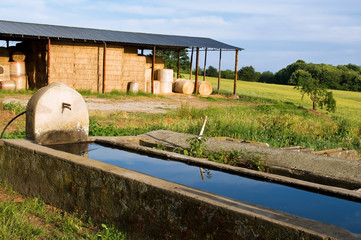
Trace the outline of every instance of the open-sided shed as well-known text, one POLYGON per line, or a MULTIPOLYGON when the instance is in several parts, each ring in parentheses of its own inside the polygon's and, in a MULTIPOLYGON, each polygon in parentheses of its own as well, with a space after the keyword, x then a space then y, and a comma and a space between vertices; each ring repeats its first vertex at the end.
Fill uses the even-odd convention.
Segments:
MULTIPOLYGON (((154 71, 165 67, 161 59, 155 56, 156 50, 171 50, 178 51, 189 48, 197 50, 197 69, 198 71, 199 53, 200 49, 211 50, 234 50, 236 54, 235 71, 237 71, 238 53, 242 48, 233 46, 208 38, 167 35, 128 32, 92 29, 18 22, 0 21, 0 40, 11 41, 22 41, 18 48, 26 54, 26 70, 30 88, 39 88, 55 81, 63 82, 73 88, 104 92, 115 90, 125 90, 129 82, 138 82, 140 91, 149 92, 154 92, 154 71), (153 56, 149 57, 139 54, 137 50, 152 50, 153 56)), ((235 74, 235 94, 237 75, 235 74)), ((196 83, 198 80, 198 74, 196 74, 196 83)))

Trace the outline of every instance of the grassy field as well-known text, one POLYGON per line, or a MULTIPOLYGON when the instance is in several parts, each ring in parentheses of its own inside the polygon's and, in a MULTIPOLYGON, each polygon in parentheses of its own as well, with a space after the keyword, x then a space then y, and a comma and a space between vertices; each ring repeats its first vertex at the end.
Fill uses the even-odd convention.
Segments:
MULTIPOLYGON (((312 108, 312 102, 307 95, 302 100, 300 92, 291 86, 253 82, 237 81, 237 94, 239 95, 272 100, 283 102, 291 102, 296 105, 309 109, 312 108)), ((329 116, 336 116, 345 118, 357 123, 361 123, 361 92, 355 92, 332 90, 334 97, 336 100, 337 108, 335 113, 330 113, 329 116)), ((221 93, 228 94, 233 94, 234 81, 229 79, 221 79, 220 88, 221 93)), ((207 77, 206 80, 212 83, 214 93, 217 90, 218 78, 207 77)), ((184 75, 186 79, 190 75, 184 75)), ((203 76, 198 79, 203 80, 203 76)), ((322 113, 326 111, 318 110, 322 113)))

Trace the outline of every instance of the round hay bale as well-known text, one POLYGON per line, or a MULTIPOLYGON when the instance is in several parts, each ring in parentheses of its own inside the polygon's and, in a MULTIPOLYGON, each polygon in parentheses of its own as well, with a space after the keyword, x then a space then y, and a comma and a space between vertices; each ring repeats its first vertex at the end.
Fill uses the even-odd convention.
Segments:
POLYGON ((5 90, 14 90, 16 89, 16 85, 15 81, 9 80, 5 81, 0 81, 0 89, 5 90))
POLYGON ((16 62, 24 62, 26 57, 25 54, 19 51, 15 51, 12 55, 12 60, 16 62))
POLYGON ((173 82, 173 69, 161 69, 157 70, 157 73, 158 77, 157 79, 161 82, 173 82))
POLYGON ((27 76, 25 75, 21 75, 23 76, 11 76, 10 79, 11 80, 15 82, 16 84, 16 90, 25 90, 27 86, 27 76))
POLYGON ((212 87, 211 83, 210 83, 206 81, 198 81, 198 91, 197 93, 203 96, 207 96, 211 94, 213 90, 212 87))
POLYGON ((139 83, 137 82, 130 82, 128 83, 127 92, 130 93, 138 93, 139 85, 139 83))
POLYGON ((9 62, 9 52, 6 48, 2 47, 0 47, 0 64, 4 64, 9 62))
POLYGON ((5 57, 9 58, 9 51, 4 47, 0 47, 0 57, 5 57))
POLYGON ((25 62, 11 62, 10 65, 10 76, 21 76, 26 74, 25 66, 25 62))
POLYGON ((177 79, 174 84, 174 92, 179 93, 187 94, 189 95, 193 93, 194 91, 194 82, 190 80, 182 79, 177 79))
POLYGON ((160 82, 160 93, 163 94, 172 93, 172 91, 173 83, 171 82, 160 82))

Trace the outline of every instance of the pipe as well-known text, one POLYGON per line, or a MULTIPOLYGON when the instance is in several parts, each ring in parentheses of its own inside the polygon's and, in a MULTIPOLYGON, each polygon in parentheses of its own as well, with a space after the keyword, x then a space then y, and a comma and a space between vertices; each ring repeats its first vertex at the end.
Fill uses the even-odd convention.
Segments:
POLYGON ((16 116, 12 119, 8 123, 3 130, 0 136, 0 139, 4 138, 3 137, 3 135, 8 126, 16 119, 26 113, 26 111, 25 111, 21 113, 16 116))

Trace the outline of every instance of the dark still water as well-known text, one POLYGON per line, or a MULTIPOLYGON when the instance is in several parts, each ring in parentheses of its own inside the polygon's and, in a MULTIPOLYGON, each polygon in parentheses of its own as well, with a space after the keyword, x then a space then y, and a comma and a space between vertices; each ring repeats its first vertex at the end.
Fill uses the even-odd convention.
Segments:
POLYGON ((203 169, 204 175, 203 181, 199 167, 175 161, 170 161, 117 149, 96 144, 88 144, 87 157, 124 168, 133 170, 166 180, 231 198, 268 207, 299 216, 331 224, 345 228, 354 233, 361 233, 361 203, 354 202, 315 193, 273 183, 265 182, 218 171, 203 169))

